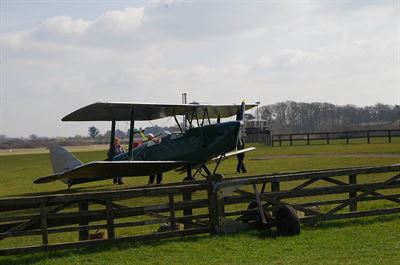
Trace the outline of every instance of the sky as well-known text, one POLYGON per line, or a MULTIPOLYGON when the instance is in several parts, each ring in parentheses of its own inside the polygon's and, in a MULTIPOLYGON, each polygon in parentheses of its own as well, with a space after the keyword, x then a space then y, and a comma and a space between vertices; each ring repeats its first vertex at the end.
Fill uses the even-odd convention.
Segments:
MULTIPOLYGON (((175 0, 141 1, 14 1, 0 0, 0 134, 12 137, 26 137, 32 134, 43 136, 62 136, 87 135, 88 126, 97 126, 103 134, 111 125, 106 122, 61 122, 61 118, 80 107, 99 101, 174 103, 181 103, 181 93, 188 93, 188 101, 215 104, 222 103, 259 102, 264 105, 290 100, 301 102, 328 102, 340 105, 349 104, 364 106, 379 103, 400 105, 400 0, 376 1, 182 1, 175 0)), ((130 126, 119 121, 117 128, 124 130, 130 126)), ((136 126, 150 127, 152 123, 141 123, 136 126)), ((170 125, 164 119, 157 125, 170 125)))

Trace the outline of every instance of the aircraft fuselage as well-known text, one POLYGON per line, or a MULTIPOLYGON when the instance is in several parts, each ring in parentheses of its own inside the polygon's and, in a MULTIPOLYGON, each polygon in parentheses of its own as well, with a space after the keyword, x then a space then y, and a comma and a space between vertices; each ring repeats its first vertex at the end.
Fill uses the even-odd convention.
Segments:
POLYGON ((128 152, 116 156, 113 160, 118 161, 126 160, 147 161, 193 161, 193 164, 203 163, 213 158, 235 149, 240 126, 240 122, 233 121, 216 124, 206 125, 202 127, 197 127, 186 130, 184 134, 174 137, 174 135, 169 135, 162 138, 160 143, 156 144, 152 142, 146 142, 141 146, 133 149, 131 158, 128 157, 128 152))

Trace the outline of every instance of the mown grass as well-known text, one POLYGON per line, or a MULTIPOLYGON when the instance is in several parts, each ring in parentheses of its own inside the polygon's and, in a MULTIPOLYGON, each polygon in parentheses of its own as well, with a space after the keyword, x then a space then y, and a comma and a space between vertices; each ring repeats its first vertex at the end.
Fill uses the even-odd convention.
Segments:
MULTIPOLYGON (((93 248, 87 248, 0 258, 0 264, 170 264, 293 264, 396 264, 400 257, 400 239, 398 235, 400 228, 400 219, 398 215, 384 216, 322 223, 315 227, 304 227, 300 237, 276 237, 275 232, 255 231, 219 237, 202 236, 145 243, 123 243, 93 248)), ((362 156, 362 154, 400 154, 400 143, 375 143, 371 144, 288 146, 268 148, 259 145, 257 150, 245 156, 249 175, 268 173, 343 167, 380 165, 400 163, 400 156, 362 156), (355 157, 349 156, 345 157, 337 156, 341 154, 359 154, 355 157), (311 156, 291 157, 293 155, 313 155, 311 156)), ((40 176, 52 174, 48 154, 28 154, 24 155, 0 156, 0 197, 56 193, 66 192, 64 183, 56 183, 45 185, 34 185, 31 181, 40 176)), ((70 192, 74 192, 121 188, 121 186, 113 186, 109 180, 100 182, 75 186, 70 192)), ((75 155, 85 162, 104 158, 105 151, 76 152, 75 155)), ((219 171, 227 176, 234 175, 236 160, 232 159, 224 162, 219 171)), ((0 240, 0 248, 19 244, 18 240, 24 240, 23 244, 40 242, 40 239, 23 238, 13 241, 0 240)), ((146 176, 139 178, 126 178, 124 188, 147 183, 146 176)), ((180 181, 183 176, 168 172, 164 177, 165 182, 180 181)), ((76 232, 61 239, 56 234, 50 238, 50 242, 60 240, 65 241, 76 240, 76 232)), ((370 209, 382 206, 386 202, 368 202, 360 207, 370 209)), ((156 203, 167 198, 148 198, 141 203, 156 203)), ((119 235, 128 234, 128 230, 120 229, 119 235)), ((194 197, 201 197, 205 194, 195 194, 194 197)))
POLYGON ((106 265, 111 264, 245 264, 398 264, 400 256, 400 244, 397 232, 400 228, 400 221, 398 217, 392 216, 324 223, 312 228, 304 227, 301 236, 293 237, 276 237, 273 232, 255 231, 216 237, 202 236, 166 240, 144 243, 124 243, 94 248, 87 248, 0 258, 0 265, 16 264, 55 264, 59 265, 86 264, 106 265))

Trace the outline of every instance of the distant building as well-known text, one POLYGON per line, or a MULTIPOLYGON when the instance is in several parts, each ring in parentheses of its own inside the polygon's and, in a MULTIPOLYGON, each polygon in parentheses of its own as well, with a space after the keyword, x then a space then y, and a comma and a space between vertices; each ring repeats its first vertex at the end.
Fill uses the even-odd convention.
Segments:
POLYGON ((268 130, 268 124, 267 120, 259 119, 250 119, 252 120, 247 120, 245 124, 246 124, 246 134, 251 134, 266 133, 268 130))
POLYGON ((261 143, 266 145, 267 146, 271 146, 271 133, 269 129, 268 128, 268 122, 267 120, 259 119, 251 119, 246 121, 246 136, 247 134, 246 140, 247 142, 256 143, 261 143))

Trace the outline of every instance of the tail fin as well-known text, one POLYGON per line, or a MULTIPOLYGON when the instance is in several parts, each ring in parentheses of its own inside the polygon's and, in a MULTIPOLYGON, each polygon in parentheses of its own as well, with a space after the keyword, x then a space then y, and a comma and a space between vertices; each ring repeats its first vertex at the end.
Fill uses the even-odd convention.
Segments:
POLYGON ((73 155, 64 148, 60 146, 56 145, 52 145, 51 147, 50 145, 50 154, 51 162, 54 174, 55 173, 60 173, 71 170, 83 164, 80 160, 73 155))

